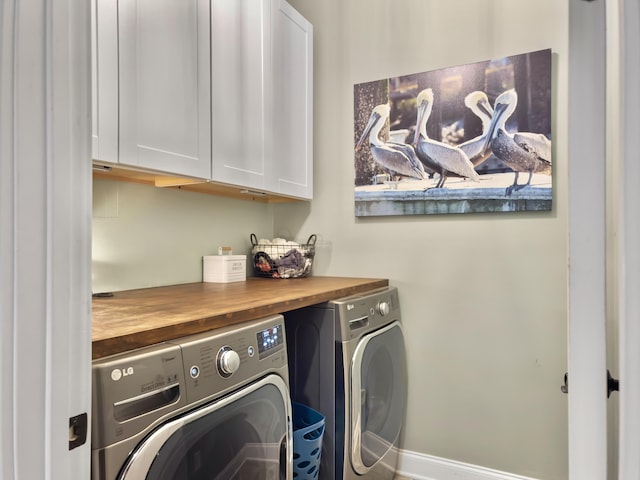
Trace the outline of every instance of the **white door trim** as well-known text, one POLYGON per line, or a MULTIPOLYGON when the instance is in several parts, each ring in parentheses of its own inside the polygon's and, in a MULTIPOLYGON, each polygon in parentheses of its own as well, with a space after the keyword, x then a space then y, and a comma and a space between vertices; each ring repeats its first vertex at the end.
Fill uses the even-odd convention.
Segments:
POLYGON ((606 418, 605 277, 605 47, 604 2, 587 2, 583 0, 570 0, 569 49, 569 211, 569 396, 569 480, 601 480, 606 478, 607 465, 606 418))
POLYGON ((640 83, 640 59, 637 52, 640 41, 640 7, 637 0, 608 0, 614 4, 606 13, 621 27, 615 30, 618 38, 612 40, 619 49, 619 83, 613 86, 619 91, 620 109, 620 132, 617 138, 620 144, 620 153, 617 183, 619 187, 617 194, 618 202, 618 243, 617 274, 618 294, 617 298, 619 315, 620 402, 619 423, 619 480, 636 480, 640 477, 640 394, 640 302, 638 292, 640 288, 640 194, 639 190, 640 176, 640 160, 638 156, 638 133, 640 129, 640 94, 638 90, 640 83))
POLYGON ((90 412, 91 320, 90 262, 91 254, 90 78, 90 58, 89 3, 84 0, 45 0, 41 2, 9 0, 0 3, 0 291, 0 478, 85 479, 90 475, 90 436, 84 445, 69 452, 69 417, 90 412))

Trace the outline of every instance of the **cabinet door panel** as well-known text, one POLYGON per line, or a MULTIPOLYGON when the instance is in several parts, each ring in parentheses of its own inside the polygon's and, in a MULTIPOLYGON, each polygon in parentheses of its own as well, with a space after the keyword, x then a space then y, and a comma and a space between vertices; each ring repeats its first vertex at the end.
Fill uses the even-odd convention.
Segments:
POLYGON ((115 0, 93 0, 91 4, 92 74, 92 159, 110 162, 118 162, 118 55, 117 46, 117 4, 115 0))
POLYGON ((274 0, 274 7, 272 13, 273 69, 272 89, 273 93, 272 150, 272 162, 270 182, 266 187, 281 194, 311 199, 313 186, 312 117, 312 66, 313 62, 312 25, 284 0, 274 0))
POLYGON ((120 162, 177 174, 209 178, 211 165, 210 143, 209 6, 206 0, 129 0, 119 2, 120 162))
POLYGON ((268 12, 268 0, 212 0, 211 5, 212 123, 212 176, 214 180, 251 187, 262 188, 264 184, 265 166, 265 110, 264 67, 269 64, 265 23, 268 12))

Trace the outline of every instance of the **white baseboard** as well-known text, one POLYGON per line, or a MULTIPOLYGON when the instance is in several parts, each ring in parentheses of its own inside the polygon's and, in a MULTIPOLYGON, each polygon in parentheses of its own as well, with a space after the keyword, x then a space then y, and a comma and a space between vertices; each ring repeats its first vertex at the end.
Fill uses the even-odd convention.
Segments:
POLYGON ((521 476, 474 465, 409 451, 404 450, 400 450, 399 455, 398 474, 416 480, 537 480, 530 477, 521 476))

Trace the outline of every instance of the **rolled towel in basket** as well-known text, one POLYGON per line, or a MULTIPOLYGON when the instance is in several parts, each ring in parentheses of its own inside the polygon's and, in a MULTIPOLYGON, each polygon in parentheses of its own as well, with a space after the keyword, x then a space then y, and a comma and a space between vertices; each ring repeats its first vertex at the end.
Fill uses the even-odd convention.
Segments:
POLYGON ((305 265, 305 260, 303 256, 298 249, 294 248, 285 253, 282 257, 272 261, 276 267, 281 267, 289 269, 303 269, 305 265))
POLYGON ((261 251, 265 253, 274 259, 287 255, 291 249, 299 249, 304 256, 307 252, 307 250, 297 243, 292 241, 288 241, 282 238, 275 238, 272 240, 261 238, 255 246, 254 244, 253 253, 255 254, 261 251), (287 246, 289 249, 285 250, 287 246))

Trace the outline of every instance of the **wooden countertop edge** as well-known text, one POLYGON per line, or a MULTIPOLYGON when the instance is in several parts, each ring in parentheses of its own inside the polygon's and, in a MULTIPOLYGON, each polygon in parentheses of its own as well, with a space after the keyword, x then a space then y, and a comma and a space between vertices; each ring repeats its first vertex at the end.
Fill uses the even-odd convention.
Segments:
POLYGON ((175 324, 156 327, 132 333, 114 336, 107 338, 92 340, 92 358, 96 359, 150 345, 235 324, 289 311, 347 296, 388 286, 388 279, 356 279, 366 281, 366 283, 337 288, 333 288, 307 295, 300 296, 262 305, 255 305, 249 308, 231 311, 207 317, 190 320, 175 324))

